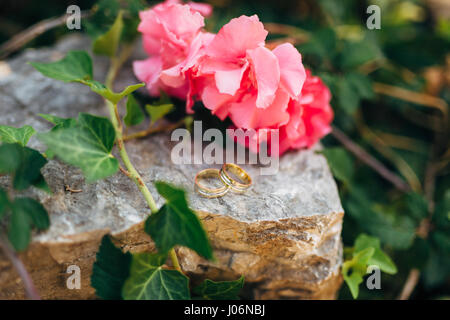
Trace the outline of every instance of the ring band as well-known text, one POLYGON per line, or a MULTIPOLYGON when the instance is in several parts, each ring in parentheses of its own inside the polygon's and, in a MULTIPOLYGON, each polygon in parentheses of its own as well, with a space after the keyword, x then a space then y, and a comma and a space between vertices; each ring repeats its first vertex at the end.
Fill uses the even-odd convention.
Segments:
POLYGON ((252 180, 248 173, 238 165, 231 163, 224 163, 220 171, 220 175, 219 176, 223 183, 228 186, 235 191, 239 192, 243 192, 247 190, 252 184, 252 180), (242 182, 237 181, 229 174, 232 173, 239 178, 242 182))
POLYGON ((220 197, 226 194, 229 190, 229 186, 225 184, 221 187, 217 188, 209 188, 202 185, 201 186, 200 180, 205 179, 203 178, 213 177, 217 178, 220 176, 220 172, 218 169, 214 169, 210 168, 211 169, 206 169, 199 172, 197 174, 195 177, 195 188, 198 193, 205 197, 212 198, 220 197))

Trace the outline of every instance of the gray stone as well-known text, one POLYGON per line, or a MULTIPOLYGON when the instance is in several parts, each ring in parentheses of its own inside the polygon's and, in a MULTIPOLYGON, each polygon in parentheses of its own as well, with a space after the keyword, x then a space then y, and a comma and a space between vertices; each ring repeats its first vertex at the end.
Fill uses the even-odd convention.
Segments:
MULTIPOLYGON (((174 143, 167 134, 158 134, 142 140, 127 142, 128 153, 160 206, 163 202, 152 185, 155 180, 164 180, 183 187, 187 190, 191 207, 197 211, 210 237, 217 259, 214 263, 205 261, 186 248, 177 249, 183 269, 197 281, 207 277, 218 280, 236 278, 241 274, 246 275, 246 296, 258 298, 333 298, 341 283, 339 272, 342 260, 342 251, 340 237, 343 213, 335 183, 323 156, 316 153, 319 146, 310 150, 288 153, 281 158, 279 171, 276 175, 260 176, 258 166, 250 165, 242 166, 253 178, 253 187, 244 194, 229 193, 222 198, 210 199, 201 197, 193 190, 193 181, 196 173, 208 165, 176 165, 171 162, 170 153, 174 143)), ((30 190, 25 194, 39 199, 50 213, 51 226, 48 231, 34 234, 32 246, 21 255, 44 298, 94 298, 94 291, 90 286, 89 278, 100 239, 106 233, 112 234, 115 242, 125 250, 136 252, 154 250, 152 242, 142 231, 142 223, 149 214, 149 210, 135 185, 121 173, 92 184, 86 184, 80 170, 52 159, 42 171, 54 193, 49 195, 37 190, 30 190), (82 270, 82 290, 67 290, 65 284, 65 270, 69 264, 78 264, 82 270), (66 191, 65 186, 83 191, 78 193, 66 191)), ((4 63, 0 69, 0 123, 15 126, 31 125, 38 131, 47 131, 50 125, 39 117, 37 113, 48 113, 63 117, 75 117, 80 111, 102 115, 106 114, 102 100, 87 88, 79 84, 69 84, 46 78, 25 63, 29 61, 45 61, 61 59, 68 49, 88 49, 88 42, 81 36, 69 36, 52 48, 30 50, 4 63)), ((0 298, 22 298, 23 293, 20 281, 7 260, 0 254, 0 298)), ((119 75, 117 87, 121 88, 136 81, 128 63, 119 75)), ((95 58, 96 78, 101 79, 106 72, 107 63, 104 59, 95 58)), ((33 137, 29 145, 42 151, 46 148, 33 137)), ((0 177, 0 186, 7 187, 8 178, 0 177)), ((138 49, 134 57, 141 54, 138 49)))

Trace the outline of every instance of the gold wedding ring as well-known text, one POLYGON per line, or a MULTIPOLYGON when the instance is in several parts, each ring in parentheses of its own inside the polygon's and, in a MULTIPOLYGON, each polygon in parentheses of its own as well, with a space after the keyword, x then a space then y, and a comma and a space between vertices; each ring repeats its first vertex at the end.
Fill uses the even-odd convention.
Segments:
POLYGON ((229 190, 229 186, 225 184, 218 188, 211 188, 207 187, 200 182, 202 180, 206 180, 206 178, 219 178, 220 174, 220 170, 209 168, 211 169, 206 169, 199 172, 197 174, 195 177, 195 188, 198 193, 205 197, 212 198, 220 197, 226 194, 229 190))
POLYGON ((238 165, 231 163, 224 163, 221 169, 219 176, 222 182, 233 190, 241 193, 246 191, 252 184, 252 180, 248 173, 238 165), (239 181, 233 178, 233 176, 237 177, 239 181))

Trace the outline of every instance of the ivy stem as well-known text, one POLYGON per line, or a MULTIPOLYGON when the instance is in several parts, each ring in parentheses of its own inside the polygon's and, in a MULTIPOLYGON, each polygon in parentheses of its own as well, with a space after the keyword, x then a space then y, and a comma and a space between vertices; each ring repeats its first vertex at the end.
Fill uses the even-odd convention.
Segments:
POLYGON ((123 137, 123 127, 120 118, 118 114, 117 105, 116 105, 108 101, 106 101, 110 114, 110 118, 116 132, 116 142, 119 152, 121 158, 129 174, 130 179, 134 182, 140 191, 143 195, 152 213, 158 212, 157 206, 149 190, 143 181, 142 177, 137 171, 133 165, 130 160, 124 144, 123 137))
MULTIPOLYGON (((125 148, 123 137, 123 126, 118 112, 117 105, 110 102, 111 101, 106 101, 110 114, 110 118, 116 132, 116 142, 119 152, 121 158, 127 170, 127 175, 136 185, 144 197, 152 213, 155 213, 159 210, 149 190, 145 184, 141 176, 130 161, 128 154, 125 148)), ((180 272, 182 271, 175 251, 173 247, 169 252, 169 256, 172 262, 174 268, 180 272)))
POLYGON ((123 46, 123 48, 118 57, 113 57, 110 59, 111 63, 110 67, 106 76, 105 83, 105 84, 108 88, 113 89, 113 87, 114 81, 121 67, 125 62, 131 54, 133 49, 133 43, 131 43, 123 46))

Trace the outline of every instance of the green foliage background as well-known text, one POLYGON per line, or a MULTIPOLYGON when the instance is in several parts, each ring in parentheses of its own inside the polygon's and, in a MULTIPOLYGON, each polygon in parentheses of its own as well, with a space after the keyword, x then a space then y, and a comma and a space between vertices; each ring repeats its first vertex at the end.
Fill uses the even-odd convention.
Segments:
MULTIPOLYGON (((332 105, 335 111, 334 125, 345 133, 351 141, 361 147, 391 171, 405 181, 408 191, 400 190, 347 150, 331 134, 322 141, 326 147, 324 153, 337 180, 345 212, 343 236, 344 244, 350 251, 358 235, 364 233, 379 239, 382 248, 396 264, 398 271, 395 275, 382 273, 382 290, 369 290, 361 285, 359 299, 393 299, 398 297, 407 280, 418 269, 419 280, 410 298, 421 299, 440 299, 450 297, 450 157, 449 144, 450 62, 450 26, 448 9, 434 10, 429 1, 409 0, 347 1, 323 0, 276 0, 264 1, 212 0, 214 14, 207 22, 207 29, 216 31, 231 18, 244 14, 258 14, 263 23, 273 23, 269 39, 274 41, 286 38, 293 40, 303 56, 303 62, 329 85, 333 95, 332 105), (368 17, 366 9, 371 3, 381 6, 381 30, 368 30, 365 24, 368 17), (411 92, 423 93, 428 96, 414 96, 411 92)), ((0 3, 0 42, 6 41, 19 31, 43 19, 61 15, 69 4, 78 4, 84 11, 92 7, 92 1, 69 1, 47 0, 35 1, 5 0, 0 3)), ((27 45, 35 47, 51 44, 69 31, 62 27, 46 33, 27 45)), ((343 285, 339 298, 346 299, 351 298, 349 287, 343 285)))

